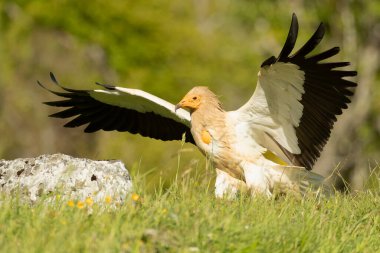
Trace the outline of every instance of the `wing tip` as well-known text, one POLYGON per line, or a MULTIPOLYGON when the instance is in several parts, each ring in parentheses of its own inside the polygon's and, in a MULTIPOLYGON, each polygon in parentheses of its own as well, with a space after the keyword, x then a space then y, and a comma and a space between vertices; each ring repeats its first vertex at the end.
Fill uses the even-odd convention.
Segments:
POLYGON ((294 48, 298 35, 298 31, 299 27, 298 23, 298 19, 295 13, 293 13, 291 23, 289 30, 288 35, 283 48, 280 53, 277 59, 279 61, 283 60, 288 57, 291 52, 294 48))
POLYGON ((322 40, 324 36, 325 32, 325 26, 323 22, 321 22, 318 27, 314 33, 310 38, 295 54, 290 57, 293 58, 304 58, 317 47, 322 40))
MULTIPOLYGON (((55 76, 52 72, 49 72, 50 79, 52 80, 54 84, 55 84, 59 87, 63 89, 66 89, 62 87, 57 80, 55 76)), ((38 80, 37 79, 37 84, 41 87, 48 91, 53 92, 53 91, 48 88, 44 85, 38 80)))
POLYGON ((324 60, 328 59, 336 55, 340 52, 340 47, 337 46, 330 49, 316 55, 314 55, 305 59, 309 60, 308 61, 317 63, 324 60))
POLYGON ((296 26, 298 23, 298 19, 296 14, 295 13, 294 11, 292 14, 292 21, 291 21, 293 25, 293 22, 296 26))
POLYGON ((59 86, 59 84, 54 74, 52 73, 54 72, 49 72, 49 75, 52 81, 59 86))
POLYGON ((50 90, 44 86, 39 80, 37 80, 37 84, 41 87, 46 90, 50 90))
POLYGON ((296 14, 292 12, 292 18, 291 23, 287 37, 284 45, 278 57, 271 56, 262 63, 261 66, 262 67, 268 66, 277 62, 283 60, 289 56, 295 45, 297 39, 298 33, 298 19, 296 14))

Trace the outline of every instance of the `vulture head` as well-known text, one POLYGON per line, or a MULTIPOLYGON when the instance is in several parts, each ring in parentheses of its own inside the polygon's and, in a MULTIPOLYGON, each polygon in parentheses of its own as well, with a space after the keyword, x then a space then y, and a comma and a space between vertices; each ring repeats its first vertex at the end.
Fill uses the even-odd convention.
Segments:
POLYGON ((207 105, 207 107, 211 106, 213 105, 219 109, 220 107, 220 102, 217 97, 208 87, 204 86, 197 86, 193 88, 192 88, 175 107, 176 110, 180 108, 189 110, 191 114, 192 113, 197 110, 207 105))

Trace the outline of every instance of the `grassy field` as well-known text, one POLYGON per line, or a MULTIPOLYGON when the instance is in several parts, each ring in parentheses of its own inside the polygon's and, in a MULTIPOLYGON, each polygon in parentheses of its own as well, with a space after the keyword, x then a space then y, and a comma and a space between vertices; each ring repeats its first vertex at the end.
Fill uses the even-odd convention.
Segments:
MULTIPOLYGON (((100 208, 89 200, 81 202, 75 201, 58 201, 54 204, 47 205, 42 202, 34 205, 22 204, 16 199, 1 197, 0 206, 0 252, 380 252, 380 189, 347 195, 338 193, 329 199, 319 200, 313 197, 298 199, 291 196, 272 199, 241 197, 234 201, 214 199, 212 189, 198 179, 179 180, 169 188, 155 193, 144 193, 144 183, 139 182, 139 186, 124 205, 113 208, 100 208)), ((106 199, 104 204, 112 206, 112 199, 106 199)))

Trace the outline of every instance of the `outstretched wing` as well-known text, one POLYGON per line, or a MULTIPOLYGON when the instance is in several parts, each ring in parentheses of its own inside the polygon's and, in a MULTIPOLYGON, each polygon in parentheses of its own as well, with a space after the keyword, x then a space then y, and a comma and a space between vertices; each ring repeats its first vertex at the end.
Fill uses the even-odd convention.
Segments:
POLYGON ((297 16, 293 14, 290 30, 283 49, 277 58, 273 56, 263 62, 258 76, 258 80, 255 92, 248 102, 237 111, 245 121, 249 121, 251 127, 261 130, 267 135, 260 144, 269 149, 275 145, 281 156, 295 165, 302 166, 311 169, 327 141, 334 123, 350 101, 349 97, 353 95, 353 89, 357 84, 344 78, 358 75, 356 71, 339 70, 340 67, 348 66, 350 62, 321 62, 339 53, 340 48, 336 47, 313 56, 308 56, 320 42, 324 35, 325 29, 323 23, 319 25, 318 29, 302 48, 290 56, 296 42, 298 31, 298 25, 297 16))
POLYGON ((72 128, 88 124, 84 131, 89 133, 101 130, 110 131, 114 130, 119 131, 126 131, 131 133, 162 140, 181 140, 184 133, 187 142, 194 143, 190 130, 190 115, 186 110, 180 109, 175 112, 175 105, 153 95, 138 89, 132 89, 100 84, 104 89, 94 90, 79 90, 71 89, 60 86, 53 74, 49 73, 53 82, 66 92, 59 92, 48 89, 39 82, 39 85, 57 96, 65 98, 64 100, 45 102, 48 106, 65 107, 62 111, 50 115, 51 117, 60 118, 76 117, 63 126, 72 128))

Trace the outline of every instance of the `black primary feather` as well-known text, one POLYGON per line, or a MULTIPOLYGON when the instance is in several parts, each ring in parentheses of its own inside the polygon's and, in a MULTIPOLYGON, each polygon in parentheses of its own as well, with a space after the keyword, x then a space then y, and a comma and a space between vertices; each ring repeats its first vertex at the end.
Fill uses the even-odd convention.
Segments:
POLYGON ((304 93, 300 101, 303 106, 303 112, 299 126, 295 128, 301 154, 293 154, 282 147, 283 151, 294 165, 303 166, 310 170, 313 166, 330 136, 333 126, 337 119, 336 116, 341 114, 343 109, 346 109, 357 83, 343 78, 357 76, 357 71, 336 70, 339 68, 349 66, 350 62, 336 62, 326 63, 321 61, 326 60, 339 53, 339 47, 335 47, 312 56, 308 56, 318 45, 323 38, 325 31, 325 27, 323 23, 320 24, 315 32, 307 42, 294 54, 290 55, 296 42, 298 30, 298 23, 296 15, 293 13, 290 29, 285 44, 278 57, 272 57, 265 61, 262 66, 273 64, 280 62, 296 64, 304 73, 304 93))
MULTIPOLYGON (((109 131, 115 130, 118 131, 126 131, 148 137, 163 140, 181 140, 184 132, 186 136, 186 142, 195 143, 191 134, 189 127, 172 119, 160 115, 152 112, 148 112, 142 113, 137 111, 132 108, 125 108, 112 105, 101 102, 91 97, 89 90, 81 90, 71 89, 61 86, 58 82, 53 73, 50 73, 51 80, 60 88, 67 92, 59 92, 48 89, 43 84, 38 81, 37 82, 41 87, 58 96, 66 99, 64 100, 44 102, 44 104, 55 107, 66 108, 58 112, 51 114, 50 117, 61 118, 65 119, 75 117, 63 126, 71 128, 88 124, 84 131, 90 133, 100 130, 109 131)), ((115 86, 96 83, 109 90, 115 90, 115 86)))

